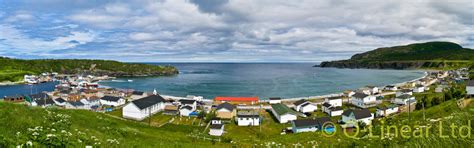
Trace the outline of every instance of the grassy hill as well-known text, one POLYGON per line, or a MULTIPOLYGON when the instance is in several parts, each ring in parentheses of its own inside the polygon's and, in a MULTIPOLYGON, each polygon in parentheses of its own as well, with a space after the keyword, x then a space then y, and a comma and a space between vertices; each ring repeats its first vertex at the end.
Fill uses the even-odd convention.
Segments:
POLYGON ((432 68, 436 69, 453 68, 464 67, 472 65, 472 61, 474 60, 474 50, 463 47, 455 43, 449 42, 428 42, 424 43, 419 43, 399 46, 379 48, 371 51, 353 55, 350 59, 346 60, 323 62, 319 65, 322 67, 354 68, 374 68, 383 69, 387 68, 396 69, 421 68, 432 68))
POLYGON ((103 60, 57 59, 28 60, 14 59, 0 57, 0 78, 0 82, 7 81, 14 82, 22 79, 24 74, 38 74, 44 72, 56 72, 66 74, 75 74, 79 73, 94 74, 100 74, 98 75, 106 74, 110 76, 147 76, 166 75, 170 75, 177 74, 178 70, 174 67, 170 66, 157 66, 145 64, 129 63, 122 63, 117 61, 103 60))
MULTIPOLYGON (((297 145, 309 147, 314 145, 324 147, 334 146, 338 147, 359 146, 377 147, 388 146, 416 146, 437 147, 448 146, 471 147, 474 143, 474 137, 466 138, 456 138, 452 137, 444 138, 437 137, 439 132, 439 124, 429 120, 441 120, 445 126, 454 123, 458 125, 467 125, 474 116, 474 107, 473 103, 467 108, 459 109, 453 99, 438 105, 428 108, 425 113, 428 120, 423 120, 423 111, 416 111, 411 114, 411 120, 408 120, 408 115, 404 114, 375 121, 374 134, 379 135, 381 125, 409 125, 414 127, 418 125, 432 127, 427 137, 415 138, 407 138, 395 137, 388 135, 384 138, 369 138, 367 131, 362 131, 354 138, 347 137, 340 131, 332 137, 326 137, 321 132, 280 135, 281 129, 290 126, 290 124, 278 124, 268 115, 264 115, 262 130, 258 127, 239 127, 234 124, 226 124, 226 132, 220 142, 209 140, 218 138, 208 136, 203 126, 185 124, 177 124, 178 121, 159 127, 149 127, 146 121, 142 122, 123 120, 107 114, 79 110, 45 109, 0 102, 0 124, 0 147, 19 145, 31 143, 36 146, 41 145, 84 147, 86 145, 91 145, 103 147, 225 147, 278 146, 293 147, 297 145)), ((444 127, 442 132, 449 133, 451 129, 444 127)), ((164 118, 164 115, 157 115, 153 118, 164 118)), ((352 136, 355 132, 349 132, 352 136)))

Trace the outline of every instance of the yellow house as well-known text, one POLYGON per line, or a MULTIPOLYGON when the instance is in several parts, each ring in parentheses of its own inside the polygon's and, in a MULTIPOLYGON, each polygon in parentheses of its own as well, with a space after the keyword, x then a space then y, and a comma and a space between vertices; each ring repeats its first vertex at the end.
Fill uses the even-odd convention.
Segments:
POLYGON ((236 111, 235 106, 234 106, 231 104, 226 102, 224 103, 223 103, 217 106, 216 110, 216 114, 218 118, 223 119, 231 119, 236 116, 236 111))

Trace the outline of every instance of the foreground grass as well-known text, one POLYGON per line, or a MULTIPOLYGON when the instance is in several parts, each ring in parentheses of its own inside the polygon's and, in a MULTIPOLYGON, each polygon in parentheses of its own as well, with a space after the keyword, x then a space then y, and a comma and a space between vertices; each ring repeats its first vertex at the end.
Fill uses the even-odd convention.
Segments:
MULTIPOLYGON (((371 147, 392 146, 450 146, 473 147, 473 137, 465 138, 454 137, 440 138, 437 133, 439 133, 437 121, 441 121, 446 125, 453 123, 460 125, 467 125, 474 115, 474 103, 463 109, 458 108, 454 100, 450 100, 439 105, 428 108, 425 112, 426 120, 423 119, 423 111, 416 111, 410 114, 410 118, 406 113, 374 121, 375 126, 373 132, 376 136, 380 134, 379 127, 385 125, 431 126, 430 135, 426 137, 414 138, 404 138, 385 135, 381 138, 368 138, 368 132, 362 131, 353 138, 345 136, 340 127, 334 136, 326 136, 320 132, 280 135, 282 129, 291 126, 290 124, 279 124, 267 111, 262 111, 263 121, 262 127, 239 127, 232 122, 225 125, 225 133, 223 137, 214 137, 208 136, 204 126, 195 123, 200 119, 177 117, 158 114, 152 117, 152 126, 148 126, 147 121, 138 122, 121 119, 105 114, 79 110, 48 109, 36 108, 7 103, 0 103, 0 135, 0 145, 12 146, 24 144, 31 140, 31 132, 27 129, 39 126, 50 128, 58 128, 65 127, 65 131, 73 133, 64 146, 77 146, 92 145, 106 147, 222 147, 281 146, 291 147, 298 146, 320 146, 324 147, 335 146, 367 146, 371 147), (49 118, 48 112, 70 116, 67 120, 65 126, 51 125, 60 121, 49 118), (174 118, 171 124, 169 121, 174 118), (83 135, 82 137, 76 135, 83 135)), ((34 145, 51 144, 46 141, 33 141, 34 145)), ((451 130, 446 127, 442 130, 448 134, 451 130)), ((353 135, 354 131, 347 133, 353 135)))

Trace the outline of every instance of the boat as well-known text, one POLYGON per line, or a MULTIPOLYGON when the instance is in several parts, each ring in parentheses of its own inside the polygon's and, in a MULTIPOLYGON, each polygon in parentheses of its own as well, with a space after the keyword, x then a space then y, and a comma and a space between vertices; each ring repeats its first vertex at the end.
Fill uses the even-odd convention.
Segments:
POLYGON ((134 81, 129 79, 128 82, 132 82, 134 81))

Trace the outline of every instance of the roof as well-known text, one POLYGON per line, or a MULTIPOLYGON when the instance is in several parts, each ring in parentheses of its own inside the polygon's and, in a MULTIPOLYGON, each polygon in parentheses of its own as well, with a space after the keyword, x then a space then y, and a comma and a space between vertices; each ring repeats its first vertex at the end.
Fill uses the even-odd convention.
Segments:
POLYGON ((469 80, 466 85, 469 86, 474 86, 474 80, 469 80))
POLYGON ((180 108, 183 109, 192 110, 193 108, 193 107, 186 105, 180 108))
POLYGON ((280 115, 287 114, 289 114, 298 115, 299 113, 291 109, 287 106, 283 104, 272 104, 271 106, 276 113, 280 115))
POLYGON ((368 96, 369 96, 369 95, 362 93, 357 92, 357 93, 354 94, 353 97, 360 98, 364 98, 368 96))
POLYGON ((212 129, 221 129, 223 126, 223 124, 211 124, 210 127, 212 129))
POLYGON ((58 101, 56 102, 62 103, 66 101, 62 98, 58 98, 54 100, 58 101))
POLYGON ((176 110, 179 108, 177 106, 171 105, 165 105, 164 110, 169 110, 167 111, 172 110, 176 110))
POLYGON ((233 105, 227 102, 220 104, 216 107, 216 110, 219 110, 224 108, 225 109, 230 110, 228 111, 233 111, 235 108, 233 105))
POLYGON ((239 118, 258 118, 261 117, 257 114, 258 115, 253 114, 249 114, 243 115, 241 114, 236 116, 239 118))
POLYGON ((140 91, 134 91, 133 90, 132 95, 140 95, 140 96, 144 94, 144 92, 140 91))
POLYGON ((325 124, 326 123, 331 121, 329 117, 320 117, 322 118, 312 119, 307 119, 295 120, 291 122, 295 125, 295 127, 303 128, 306 127, 321 126, 325 124))
POLYGON ((149 107, 156 104, 161 102, 165 102, 165 99, 159 95, 150 95, 152 96, 148 96, 140 99, 138 99, 131 102, 141 110, 149 107))
POLYGON ((67 103, 71 104, 73 106, 83 106, 84 104, 82 102, 78 101, 71 101, 67 103))
POLYGON ((404 94, 399 96, 396 98, 404 99, 408 99, 414 96, 408 94, 404 94))
POLYGON ((385 87, 390 88, 395 88, 397 86, 392 85, 388 85, 385 87))
POLYGON ((120 98, 121 97, 109 96, 105 96, 99 99, 108 101, 117 102, 120 98))
POLYGON ((298 106, 303 104, 307 102, 309 102, 303 99, 300 100, 299 100, 293 103, 295 106, 298 106))
POLYGON ((400 92, 405 93, 412 92, 412 90, 408 89, 403 89, 401 90, 400 91, 400 92))
POLYGON ((367 109, 355 110, 350 109, 343 112, 344 117, 345 116, 350 116, 351 113, 353 113, 355 117, 355 119, 361 119, 365 118, 372 117, 372 116, 371 112, 367 109))
POLYGON ((34 102, 36 102, 38 106, 42 106, 46 104, 46 105, 51 104, 55 104, 53 100, 50 98, 46 98, 48 99, 35 99, 34 102))
MULTIPOLYGON (((312 103, 308 102, 305 102, 305 103, 301 105, 301 107, 305 107, 309 105, 312 105, 312 103)), ((313 105, 313 106, 314 106, 315 105, 313 105)))
POLYGON ((340 97, 329 97, 326 99, 331 100, 343 99, 340 97))
POLYGON ((193 104, 197 101, 195 100, 182 99, 178 101, 182 104, 193 104))
POLYGON ((40 93, 36 94, 28 95, 31 99, 37 99, 50 98, 48 94, 44 93, 40 93))
POLYGON ((281 98, 279 97, 271 97, 273 98, 269 98, 269 100, 281 100, 281 98))
POLYGON ((330 104, 326 102, 322 104, 322 106, 327 107, 331 107, 331 104, 330 104))
POLYGON ((214 99, 217 101, 259 101, 259 98, 257 97, 225 97, 219 96, 214 99))
POLYGON ((332 111, 338 111, 343 110, 343 108, 339 106, 335 107, 330 107, 329 109, 332 111))

